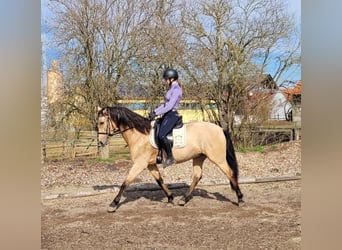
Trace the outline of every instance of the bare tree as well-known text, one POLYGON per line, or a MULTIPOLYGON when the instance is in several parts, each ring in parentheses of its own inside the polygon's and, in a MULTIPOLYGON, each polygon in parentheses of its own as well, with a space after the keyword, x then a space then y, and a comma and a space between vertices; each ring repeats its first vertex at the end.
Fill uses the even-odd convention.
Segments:
POLYGON ((65 87, 62 107, 57 109, 62 111, 63 116, 78 127, 82 126, 91 129, 96 125, 97 106, 113 105, 119 99, 126 97, 144 96, 149 102, 148 108, 153 107, 164 94, 161 74, 166 67, 173 67, 179 71, 184 88, 184 97, 198 100, 203 113, 207 114, 211 120, 230 130, 233 136, 237 138, 241 128, 255 126, 264 120, 248 119, 258 113, 266 113, 261 107, 266 105, 264 101, 247 106, 249 91, 263 79, 265 73, 271 62, 277 62, 277 70, 272 77, 277 81, 288 68, 300 62, 300 39, 291 17, 286 10, 285 5, 282 0, 252 0, 248 1, 234 0, 201 0, 195 1, 165 0, 132 1, 128 0, 50 0, 50 5, 56 15, 49 23, 54 32, 54 41, 63 53, 63 61, 59 63, 63 68, 65 87), (240 112, 242 124, 239 128, 233 125, 236 112, 240 112), (218 112, 210 107, 217 107, 218 112))
POLYGON ((66 99, 65 114, 71 114, 75 112, 87 118, 90 125, 94 127, 96 123, 96 114, 97 106, 102 106, 114 104, 118 98, 119 94, 117 89, 120 82, 125 81, 125 72, 128 70, 130 61, 138 51, 141 28, 148 19, 146 13, 139 11, 144 8, 145 2, 106 0, 87 0, 83 1, 71 0, 51 0, 51 5, 55 13, 55 18, 51 23, 55 32, 55 42, 64 53, 64 59, 63 63, 66 80, 69 84, 65 93, 70 96, 66 99))
POLYGON ((141 84, 143 89, 146 91, 143 95, 147 101, 147 108, 151 109, 153 107, 159 104, 160 99, 163 97, 165 91, 162 82, 162 74, 165 69, 171 67, 181 71, 180 62, 186 48, 183 33, 183 28, 179 25, 182 17, 180 17, 182 5, 175 0, 166 1, 162 0, 149 1, 149 8, 145 11, 150 13, 150 17, 142 29, 141 37, 139 38, 142 46, 139 46, 139 51, 133 60, 134 64, 130 73, 136 80, 137 84, 141 84))
MULTIPOLYGON (((230 128, 234 136, 234 111, 239 110, 251 111, 251 109, 243 109, 248 92, 255 79, 264 74, 264 70, 277 48, 290 40, 294 25, 292 19, 288 14, 282 1, 276 0, 228 1, 220 0, 208 1, 189 2, 183 13, 183 23, 187 31, 188 50, 191 51, 191 59, 186 60, 183 64, 197 89, 201 89, 199 98, 214 100, 218 108, 219 117, 213 116, 221 126, 230 128)), ((287 49, 287 57, 278 57, 280 68, 275 74, 278 78, 284 70, 296 61, 296 51, 298 51, 298 44, 287 49)))

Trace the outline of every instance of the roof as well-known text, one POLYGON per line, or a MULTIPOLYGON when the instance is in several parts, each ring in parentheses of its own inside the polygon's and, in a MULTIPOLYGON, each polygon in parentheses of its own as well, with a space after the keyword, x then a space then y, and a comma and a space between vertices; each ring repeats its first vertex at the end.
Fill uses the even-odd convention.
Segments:
POLYGON ((299 80, 294 87, 295 88, 291 88, 283 90, 283 92, 287 98, 291 100, 293 97, 294 96, 301 96, 301 90, 302 84, 302 80, 299 80))

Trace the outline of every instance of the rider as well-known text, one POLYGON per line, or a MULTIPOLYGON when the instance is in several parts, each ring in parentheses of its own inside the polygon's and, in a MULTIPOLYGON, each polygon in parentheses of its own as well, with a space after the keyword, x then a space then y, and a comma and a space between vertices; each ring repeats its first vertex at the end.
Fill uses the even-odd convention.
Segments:
POLYGON ((179 117, 177 110, 182 96, 182 90, 180 82, 178 80, 178 72, 173 69, 166 69, 163 74, 163 78, 165 82, 170 87, 165 96, 165 102, 149 114, 148 119, 153 120, 156 115, 162 115, 162 120, 158 137, 160 145, 165 151, 167 158, 163 165, 164 168, 168 167, 175 163, 172 153, 172 149, 170 143, 166 137, 171 131, 177 122, 179 117))

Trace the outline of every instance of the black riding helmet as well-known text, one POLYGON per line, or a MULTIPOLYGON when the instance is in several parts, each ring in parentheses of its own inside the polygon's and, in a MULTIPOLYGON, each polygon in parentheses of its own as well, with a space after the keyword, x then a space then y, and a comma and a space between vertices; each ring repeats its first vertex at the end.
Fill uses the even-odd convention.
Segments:
POLYGON ((166 69, 163 74, 163 79, 168 79, 172 78, 176 80, 178 79, 178 74, 176 70, 172 69, 166 69))

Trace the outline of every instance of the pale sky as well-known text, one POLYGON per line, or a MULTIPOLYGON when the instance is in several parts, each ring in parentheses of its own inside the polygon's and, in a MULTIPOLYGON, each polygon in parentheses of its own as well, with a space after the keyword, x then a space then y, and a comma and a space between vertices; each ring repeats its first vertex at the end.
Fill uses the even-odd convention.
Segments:
POLYGON ((296 21, 299 23, 300 23, 301 17, 301 0, 288 0, 289 9, 290 11, 295 13, 296 17, 296 21))
MULTIPOLYGON (((294 14, 295 16, 296 21, 297 25, 301 25, 301 0, 287 0, 289 11, 289 12, 294 14)), ((281 77, 288 80, 297 81, 301 79, 301 67, 297 66, 295 66, 286 73, 281 77)), ((55 52, 54 54, 52 50, 44 46, 43 51, 44 54, 42 59, 46 62, 47 65, 43 65, 43 71, 47 70, 50 61, 55 59, 57 58, 51 58, 57 56, 55 52)), ((42 0, 41 3, 41 19, 42 17, 41 25, 44 26, 44 21, 43 19, 48 17, 51 13, 48 11, 46 6, 48 1, 46 0, 42 0)), ((42 39, 44 39, 48 40, 49 38, 45 36, 46 31, 44 31, 44 27, 41 32, 42 32, 42 39)), ((44 83, 44 78, 43 81, 44 83)))

